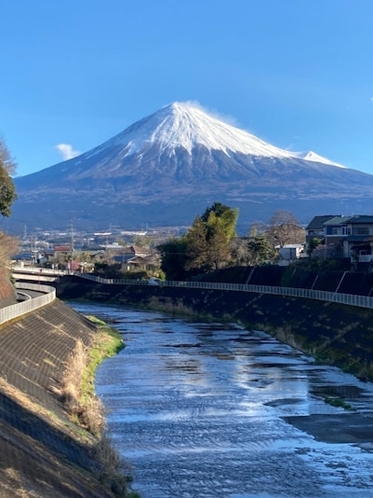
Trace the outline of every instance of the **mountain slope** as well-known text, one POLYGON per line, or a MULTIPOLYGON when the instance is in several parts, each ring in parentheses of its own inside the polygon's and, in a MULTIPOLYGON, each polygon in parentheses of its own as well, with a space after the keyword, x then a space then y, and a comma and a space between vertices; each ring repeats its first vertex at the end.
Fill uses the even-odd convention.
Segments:
POLYGON ((266 221, 275 209, 287 209, 306 222, 314 215, 336 210, 339 204, 341 214, 362 213, 373 205, 373 176, 340 166, 312 152, 301 155, 284 150, 269 144, 202 111, 199 107, 189 103, 174 103, 135 123, 108 141, 79 156, 36 173, 15 179, 19 199, 14 205, 11 222, 51 227, 66 227, 70 219, 77 226, 107 227, 111 224, 135 227, 145 223, 153 225, 179 225, 188 224, 211 203, 218 201, 240 209, 240 222, 248 224, 255 219, 266 221))

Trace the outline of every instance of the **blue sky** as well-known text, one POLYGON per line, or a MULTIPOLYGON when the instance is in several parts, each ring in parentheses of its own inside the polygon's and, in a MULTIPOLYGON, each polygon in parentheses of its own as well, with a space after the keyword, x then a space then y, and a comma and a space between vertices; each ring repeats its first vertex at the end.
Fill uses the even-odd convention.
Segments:
POLYGON ((174 101, 197 101, 204 107, 276 146, 295 151, 312 150, 338 163, 373 174, 373 2, 368 0, 62 0, 58 2, 49 0, 0 0, 1 29, 0 34, 0 133, 16 160, 18 176, 41 170, 61 161, 64 153, 86 151, 100 144, 139 119, 174 101))

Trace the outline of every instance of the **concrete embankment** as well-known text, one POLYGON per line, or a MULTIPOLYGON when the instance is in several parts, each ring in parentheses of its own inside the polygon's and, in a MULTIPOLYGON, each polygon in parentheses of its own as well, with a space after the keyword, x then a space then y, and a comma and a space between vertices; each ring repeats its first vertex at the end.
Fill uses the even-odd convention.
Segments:
POLYGON ((95 439, 69 420, 63 406, 55 393, 58 389, 66 366, 66 361, 80 338, 84 345, 89 345, 96 330, 94 325, 61 301, 57 299, 52 303, 34 312, 0 326, 0 497, 29 497, 103 498, 112 496, 97 480, 98 464, 94 457, 95 439))
POLYGON ((300 299, 243 292, 158 286, 113 285, 97 283, 72 276, 62 278, 57 287, 57 295, 64 299, 85 299, 98 302, 112 303, 193 315, 218 320, 226 320, 238 322, 249 328, 266 331, 281 340, 326 363, 337 366, 366 380, 373 380, 373 310, 336 304, 308 299, 300 299))

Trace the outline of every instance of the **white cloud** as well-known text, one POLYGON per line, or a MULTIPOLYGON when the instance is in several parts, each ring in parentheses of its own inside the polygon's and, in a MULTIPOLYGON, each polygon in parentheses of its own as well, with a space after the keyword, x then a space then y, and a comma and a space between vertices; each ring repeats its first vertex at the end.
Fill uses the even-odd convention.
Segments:
POLYGON ((59 152, 64 160, 65 160, 71 159, 81 154, 81 152, 73 149, 72 145, 68 144, 63 143, 56 145, 56 148, 59 152))

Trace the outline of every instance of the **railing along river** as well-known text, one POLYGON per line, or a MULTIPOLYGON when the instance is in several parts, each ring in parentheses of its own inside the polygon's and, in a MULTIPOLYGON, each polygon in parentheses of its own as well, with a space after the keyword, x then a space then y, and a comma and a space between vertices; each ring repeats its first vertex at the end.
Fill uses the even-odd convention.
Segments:
POLYGON ((37 297, 17 303, 7 307, 0 308, 0 324, 1 324, 35 310, 43 306, 52 302, 56 297, 56 290, 54 287, 26 282, 16 282, 14 286, 18 289, 22 289, 31 290, 43 293, 43 294, 37 297))
MULTIPOLYGON (((166 281, 160 281, 160 286, 218 290, 255 293, 260 294, 268 294, 286 297, 309 299, 330 302, 352 306, 367 308, 373 309, 373 297, 358 295, 309 289, 274 286, 229 283, 207 282, 166 281)), ((142 280, 120 279, 106 279, 88 274, 77 274, 77 276, 102 284, 117 285, 151 285, 146 281, 142 280)))

